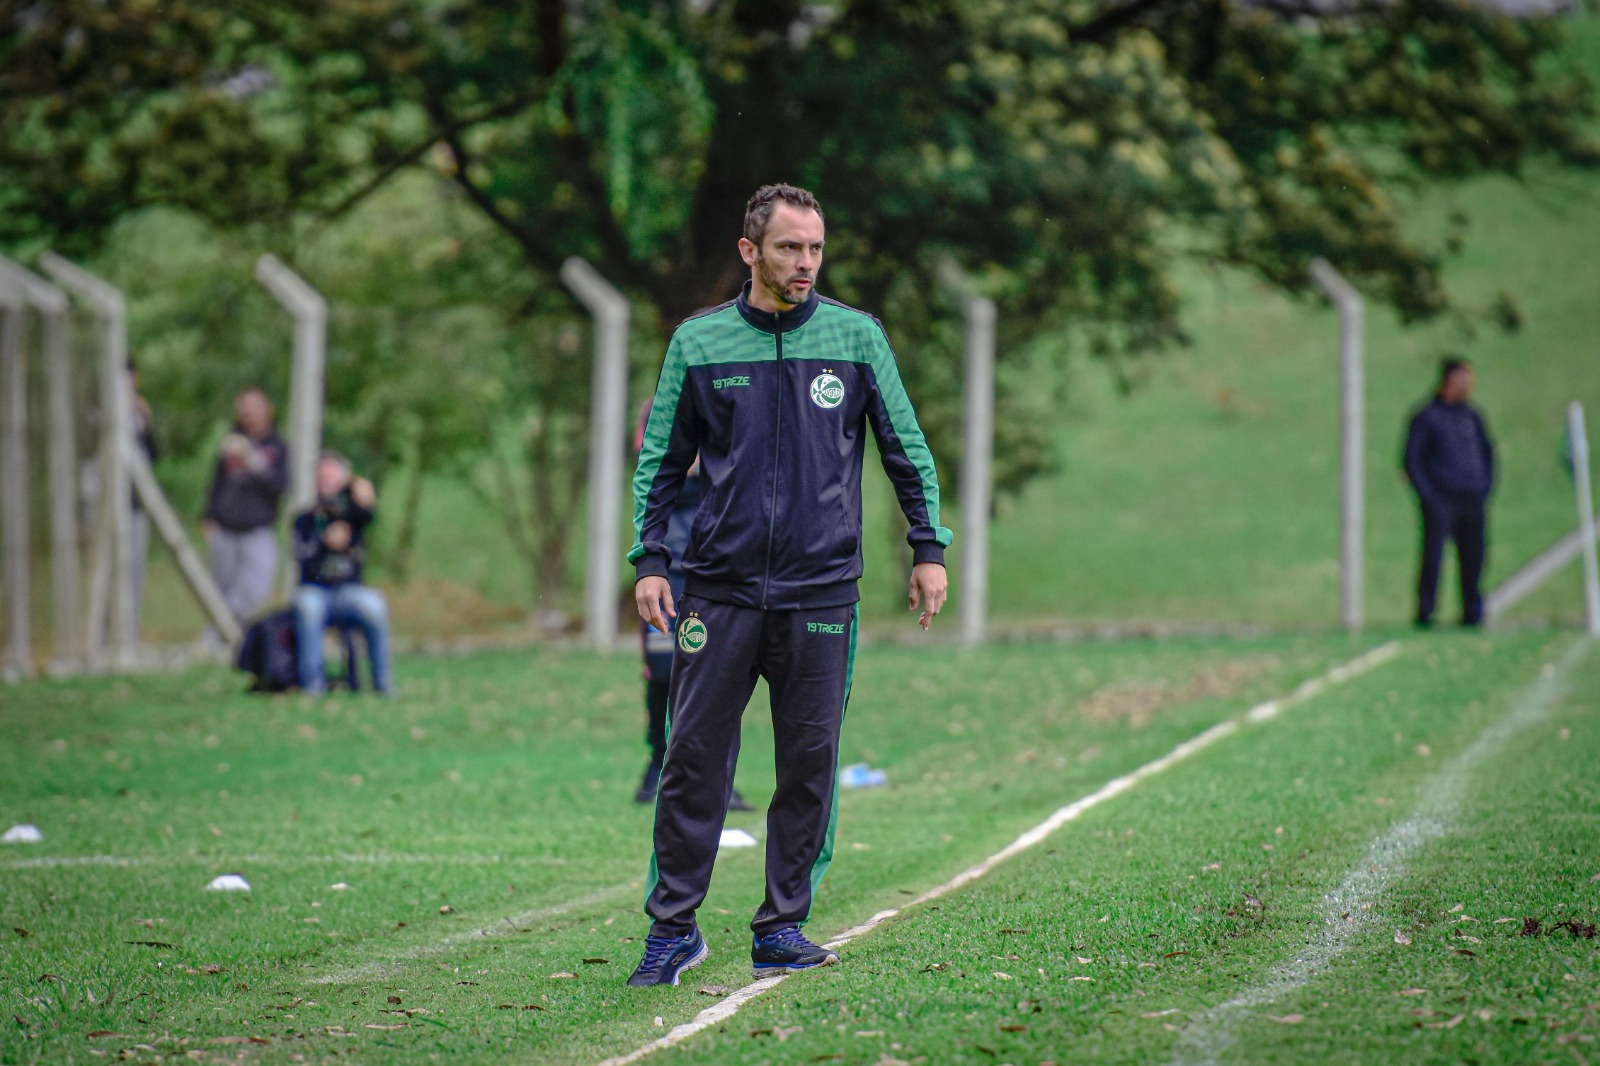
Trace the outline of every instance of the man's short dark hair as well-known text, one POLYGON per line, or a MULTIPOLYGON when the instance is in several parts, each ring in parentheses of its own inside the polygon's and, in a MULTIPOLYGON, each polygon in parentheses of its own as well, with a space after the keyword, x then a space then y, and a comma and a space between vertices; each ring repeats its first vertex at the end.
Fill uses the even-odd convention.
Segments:
POLYGON ((820 221, 823 217, 823 212, 815 196, 807 190, 785 184, 769 184, 758 189, 748 202, 744 219, 743 236, 759 248, 767 231, 775 205, 780 201, 798 209, 815 211, 820 221))
POLYGON ((1454 374, 1463 369, 1470 369, 1472 365, 1469 360, 1456 356, 1446 356, 1440 362, 1440 379, 1441 383, 1447 380, 1454 374))

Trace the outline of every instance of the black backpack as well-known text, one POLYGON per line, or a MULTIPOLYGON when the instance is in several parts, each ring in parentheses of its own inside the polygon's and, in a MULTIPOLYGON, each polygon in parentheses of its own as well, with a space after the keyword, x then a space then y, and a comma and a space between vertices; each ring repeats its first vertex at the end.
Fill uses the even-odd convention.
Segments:
POLYGON ((254 622, 246 629, 236 660, 236 667, 254 676, 251 693, 279 693, 295 688, 298 684, 297 651, 294 609, 284 609, 265 615, 254 622))

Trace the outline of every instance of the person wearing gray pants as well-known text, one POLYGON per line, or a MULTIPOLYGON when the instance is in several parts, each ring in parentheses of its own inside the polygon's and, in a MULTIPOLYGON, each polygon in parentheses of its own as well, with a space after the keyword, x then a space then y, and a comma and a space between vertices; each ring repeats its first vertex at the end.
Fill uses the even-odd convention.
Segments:
POLYGON ((288 481, 287 446, 275 430, 273 406, 259 388, 244 390, 235 400, 236 429, 223 440, 206 499, 203 526, 209 550, 212 571, 227 606, 243 622, 260 609, 270 595, 277 564, 277 543, 274 529, 288 481))

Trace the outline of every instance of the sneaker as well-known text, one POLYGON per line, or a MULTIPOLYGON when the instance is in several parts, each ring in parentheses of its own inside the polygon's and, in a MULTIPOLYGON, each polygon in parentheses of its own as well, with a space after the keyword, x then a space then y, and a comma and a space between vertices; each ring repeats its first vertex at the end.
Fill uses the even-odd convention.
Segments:
POLYGON ((738 812, 748 812, 753 811, 756 809, 744 799, 737 789, 733 789, 730 793, 728 808, 729 811, 738 812))
POLYGON ((662 771, 661 765, 648 764, 634 797, 637 803, 644 804, 656 802, 662 771))
POLYGON ((781 972, 795 972, 839 963, 839 956, 831 950, 814 944, 807 940, 797 927, 789 927, 770 934, 753 938, 752 957, 754 977, 759 978, 781 972))
POLYGON ((700 964, 709 957, 709 949, 698 929, 688 935, 676 938, 647 935, 645 954, 638 966, 627 982, 628 986, 641 987, 660 985, 678 985, 681 973, 700 964))

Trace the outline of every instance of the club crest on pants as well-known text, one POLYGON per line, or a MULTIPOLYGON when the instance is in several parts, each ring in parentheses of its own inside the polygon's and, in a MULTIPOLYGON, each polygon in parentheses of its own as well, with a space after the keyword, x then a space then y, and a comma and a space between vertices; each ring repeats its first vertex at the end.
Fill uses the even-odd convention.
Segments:
POLYGON ((686 654, 694 654, 703 649, 708 641, 709 633, 705 623, 697 616, 691 615, 682 620, 677 629, 678 647, 686 654))

